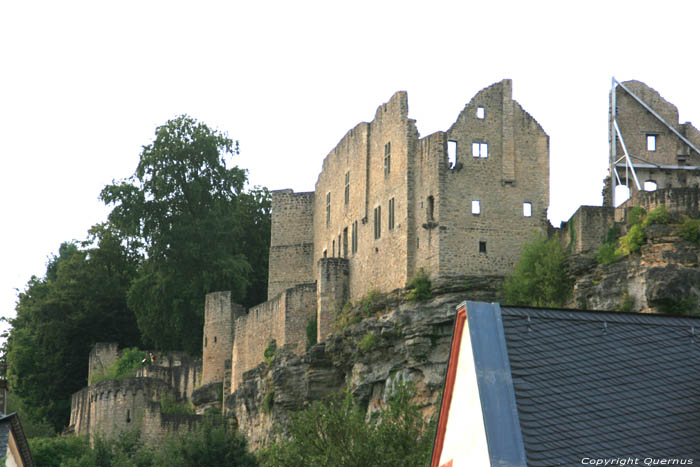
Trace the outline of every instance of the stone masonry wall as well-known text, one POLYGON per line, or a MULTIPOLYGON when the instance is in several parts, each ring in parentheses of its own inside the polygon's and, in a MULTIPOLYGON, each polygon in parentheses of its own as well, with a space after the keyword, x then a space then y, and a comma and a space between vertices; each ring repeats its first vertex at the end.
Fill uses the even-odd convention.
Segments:
POLYGON ((203 357, 201 381, 202 385, 224 381, 224 361, 231 358, 233 347, 234 331, 233 326, 235 318, 245 315, 245 309, 240 305, 231 302, 231 291, 217 292, 207 294, 205 304, 205 314, 203 338, 203 357))
MULTIPOLYGON (((398 92, 385 104, 380 105, 371 123, 362 123, 351 129, 325 159, 316 186, 316 200, 314 212, 314 264, 318 268, 318 260, 324 257, 348 258, 350 274, 350 298, 356 300, 371 289, 388 290, 404 287, 407 280, 407 211, 408 195, 407 178, 409 151, 414 147, 408 137, 413 134, 414 122, 408 119, 408 106, 406 92, 398 92), (393 207, 393 225, 389 226, 390 201, 393 207), (356 252, 353 246, 353 230, 356 237, 356 252), (379 230, 374 229, 378 220, 379 230)), ((319 276, 316 269, 314 277, 319 276)))
POLYGON ((670 189, 660 189, 653 192, 636 192, 633 197, 620 207, 625 208, 629 206, 639 206, 645 209, 647 212, 663 204, 670 213, 675 214, 683 214, 696 217, 700 212, 700 191, 692 188, 674 188, 670 189))
POLYGON ((231 391, 235 390, 242 377, 242 374, 260 364, 264 358, 264 351, 273 339, 279 348, 288 344, 294 351, 300 353, 305 350, 305 332, 306 326, 315 313, 316 283, 298 285, 279 294, 271 300, 250 309, 246 315, 235 318, 235 335, 231 359, 231 391))
POLYGON ((271 240, 269 262, 268 299, 272 299, 276 295, 288 288, 304 283, 313 282, 313 266, 314 233, 313 224, 314 202, 314 192, 295 193, 291 190, 280 190, 271 192, 272 197, 271 210, 271 240))
POLYGON ((118 349, 118 343, 96 343, 89 355, 88 378, 88 382, 92 381, 94 376, 98 374, 103 373, 115 363, 119 356, 118 349))
POLYGON ((616 214, 616 210, 611 207, 587 206, 581 206, 572 216, 567 222, 562 224, 559 237, 562 247, 569 248, 572 253, 583 253, 597 250, 605 240, 609 230, 614 225, 616 214))
POLYGON ((157 359, 156 364, 146 366, 139 369, 136 373, 135 377, 143 377, 160 379, 170 385, 174 390, 178 398, 183 399, 190 400, 193 392, 196 388, 202 384, 202 360, 192 358, 183 352, 170 352, 163 354, 157 354, 157 359))
MULTIPOLYGON (((616 117, 625 145, 634 165, 641 186, 646 181, 654 182, 658 188, 695 187, 700 186, 700 172, 691 168, 700 166, 700 156, 692 150, 666 126, 650 113, 621 87, 617 85, 615 89, 616 107, 616 117), (647 135, 656 135, 656 146, 651 151, 647 146, 647 135)), ((627 81, 622 84, 642 100, 664 119, 666 123, 690 140, 696 147, 700 146, 700 132, 689 123, 679 124, 678 108, 667 101, 655 90, 640 81, 627 81)), ((617 137, 616 156, 619 160, 624 154, 622 141, 617 137)), ((617 165, 621 180, 625 183, 624 160, 617 165)), ((634 195, 638 190, 630 174, 630 195, 634 195)), ((608 114, 612 123, 612 108, 608 114)), ((612 183, 612 177, 607 183, 612 183)))
POLYGON ((453 170, 448 169, 443 156, 438 152, 432 157, 442 157, 443 161, 438 166, 440 177, 446 179, 444 192, 439 199, 438 222, 440 273, 442 277, 470 275, 504 275, 511 272, 520 255, 523 245, 530 240, 535 231, 545 231, 548 224, 546 216, 549 202, 549 138, 538 123, 512 99, 512 85, 510 80, 504 80, 479 92, 464 109, 447 133, 447 140, 457 142, 457 164, 453 170), (481 157, 474 157, 473 148, 474 143, 486 144, 487 158, 481 149, 481 157), (479 201, 480 212, 472 213, 472 201, 479 201), (524 216, 524 203, 531 207, 531 216, 524 216), (477 113, 479 108, 483 108, 483 119, 477 113))
POLYGON ((317 341, 322 343, 334 330, 335 318, 344 305, 349 296, 349 265, 347 260, 342 258, 321 258, 318 266, 319 274, 317 281, 318 292, 317 315, 317 341))

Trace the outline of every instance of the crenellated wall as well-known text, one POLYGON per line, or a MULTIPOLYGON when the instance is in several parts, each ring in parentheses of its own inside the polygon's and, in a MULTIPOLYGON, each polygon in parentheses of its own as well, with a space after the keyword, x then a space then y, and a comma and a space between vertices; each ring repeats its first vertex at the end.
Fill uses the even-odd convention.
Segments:
POLYGON ((195 416, 174 416, 161 414, 160 398, 177 398, 177 393, 169 384, 159 379, 147 377, 131 377, 119 380, 106 380, 83 389, 72 396, 70 426, 76 434, 92 436, 99 434, 108 437, 114 437, 123 431, 138 428, 144 437, 150 439, 158 439, 168 432, 190 428, 199 419, 195 416))

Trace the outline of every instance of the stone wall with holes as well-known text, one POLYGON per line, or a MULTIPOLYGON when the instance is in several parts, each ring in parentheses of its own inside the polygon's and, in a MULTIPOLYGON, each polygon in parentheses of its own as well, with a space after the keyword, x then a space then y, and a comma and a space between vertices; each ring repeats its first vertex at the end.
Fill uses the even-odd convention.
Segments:
MULTIPOLYGON (((700 156, 676 135, 669 127, 674 129, 692 143, 696 148, 700 148, 700 132, 690 123, 680 123, 677 107, 663 98, 660 93, 640 81, 628 81, 621 84, 642 100, 662 118, 669 126, 663 123, 643 106, 621 86, 615 87, 616 118, 622 138, 616 138, 616 159, 623 158, 626 150, 635 166, 640 187, 644 189, 645 182, 653 182, 652 188, 679 188, 700 186, 700 174, 696 168, 700 166, 700 156)), ((628 176, 631 196, 638 191, 632 175, 627 173, 624 168, 624 159, 618 163, 618 172, 624 185, 628 176)), ((609 112, 610 125, 612 123, 612 107, 609 112)))
MULTIPOLYGON (((231 377, 230 390, 235 391, 244 373, 263 362, 265 349, 269 346, 271 341, 275 341, 277 347, 286 346, 299 355, 306 350, 306 326, 316 315, 316 283, 299 284, 276 295, 273 299, 249 309, 247 314, 237 317, 234 326, 235 333, 231 357, 231 377)), ((222 359, 221 364, 223 369, 225 363, 222 359)))
POLYGON ((510 80, 504 80, 480 91, 465 107, 456 121, 446 133, 447 144, 456 145, 456 164, 451 168, 447 166, 445 153, 433 152, 431 156, 440 160, 435 164, 438 172, 440 197, 436 199, 438 208, 433 231, 439 238, 439 275, 443 280, 464 275, 505 275, 511 272, 520 255, 523 246, 535 232, 546 232, 549 197, 549 138, 540 125, 512 97, 512 84, 510 80))

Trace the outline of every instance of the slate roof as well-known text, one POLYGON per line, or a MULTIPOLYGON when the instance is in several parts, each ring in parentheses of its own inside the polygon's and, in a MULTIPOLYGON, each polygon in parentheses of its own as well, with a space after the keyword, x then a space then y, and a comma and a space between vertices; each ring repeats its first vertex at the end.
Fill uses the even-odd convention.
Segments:
POLYGON ((700 319, 638 314, 502 307, 502 319, 518 414, 528 466, 580 465, 583 458, 640 458, 671 458, 700 460, 700 319))
POLYGON ((10 433, 13 432, 25 467, 32 467, 35 465, 32 458, 28 442, 18 416, 15 412, 8 415, 0 414, 0 457, 4 456, 8 450, 8 446, 10 439, 10 433))

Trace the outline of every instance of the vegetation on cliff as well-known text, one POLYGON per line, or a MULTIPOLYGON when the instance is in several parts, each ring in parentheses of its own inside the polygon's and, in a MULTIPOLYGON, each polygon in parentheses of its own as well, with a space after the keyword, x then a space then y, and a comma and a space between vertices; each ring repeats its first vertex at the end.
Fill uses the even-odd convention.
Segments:
POLYGON ((365 411, 357 404, 349 393, 334 395, 323 401, 315 402, 305 410, 295 413, 292 417, 290 440, 279 442, 260 453, 259 458, 263 466, 278 467, 295 467, 305 465, 362 466, 423 466, 429 464, 435 428, 435 423, 428 424, 424 421, 418 407, 410 402, 414 392, 410 387, 400 384, 389 400, 386 409, 374 413, 368 424, 365 419, 365 411))
POLYGON ((505 302, 510 305, 517 305, 547 307, 559 307, 566 303, 571 294, 573 283, 568 271, 566 261, 566 252, 561 248, 558 237, 548 239, 542 235, 538 235, 529 243, 525 245, 520 260, 516 266, 513 275, 507 279, 504 286, 505 302))

